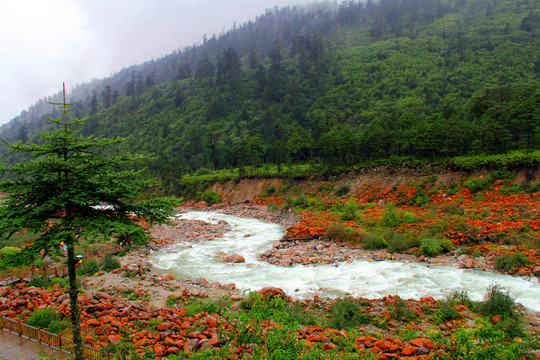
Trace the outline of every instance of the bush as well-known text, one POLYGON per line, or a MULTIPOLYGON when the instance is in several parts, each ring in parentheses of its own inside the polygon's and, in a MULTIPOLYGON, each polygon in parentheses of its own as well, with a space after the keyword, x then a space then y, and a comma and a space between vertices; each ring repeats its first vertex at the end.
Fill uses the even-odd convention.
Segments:
POLYGON ((334 193, 336 197, 341 197, 349 193, 350 191, 350 190, 349 186, 345 185, 343 185, 336 189, 336 190, 334 193))
POLYGON ((452 320, 460 319, 460 312, 456 309, 457 301, 452 298, 449 298, 445 301, 439 301, 438 304, 439 308, 435 316, 437 324, 442 324, 452 320))
POLYGON ((452 246, 451 242, 447 239, 433 238, 425 238, 420 240, 420 250, 423 255, 427 257, 434 257, 438 256, 447 251, 451 250, 452 246))
POLYGON ((221 202, 222 201, 222 197, 221 194, 213 191, 207 191, 202 194, 202 200, 206 202, 208 204, 217 204, 221 202))
POLYGON ((99 270, 99 266, 95 259, 90 259, 89 261, 83 262, 77 272, 81 275, 92 275, 98 272, 99 270))
POLYGON ((63 330, 67 327, 67 323, 61 320, 59 316, 53 309, 49 308, 44 309, 35 311, 28 319, 26 323, 27 325, 43 329, 56 334, 63 330))
POLYGON ((414 320, 415 316, 415 312, 408 305, 405 301, 399 297, 394 298, 394 302, 393 307, 390 313, 391 318, 395 319, 397 321, 404 321, 408 322, 414 320))
POLYGON ((464 215, 464 210, 460 205, 456 204, 449 204, 448 206, 440 210, 449 215, 460 215, 460 216, 464 215))
POLYGON ((388 245, 388 252, 402 252, 412 247, 412 245, 406 238, 404 234, 400 233, 399 233, 392 230, 385 232, 384 237, 388 245))
POLYGON ((103 270, 107 272, 117 269, 121 267, 120 261, 116 258, 110 254, 106 254, 103 260, 102 267, 103 270))
POLYGON ((353 244, 357 244, 362 241, 362 237, 360 233, 354 229, 343 224, 331 224, 327 229, 325 233, 325 237, 331 240, 341 241, 353 244))
POLYGON ((0 249, 0 257, 7 257, 14 256, 18 254, 22 251, 20 248, 16 247, 7 246, 0 249))
POLYGON ((468 181, 464 184, 465 188, 469 189, 470 191, 474 193, 485 190, 487 189, 491 181, 489 177, 485 178, 479 178, 473 179, 468 181))
POLYGON ((517 310, 514 299, 510 295, 508 291, 503 291, 499 285, 495 284, 489 287, 487 292, 486 301, 481 305, 480 309, 482 313, 491 317, 498 315, 504 319, 509 318, 516 318, 519 316, 517 310))
POLYGON ((29 285, 32 286, 40 288, 47 288, 51 285, 51 281, 47 277, 43 276, 35 276, 29 283, 29 285))
POLYGON ((503 254, 495 258, 495 268, 504 270, 508 271, 514 268, 521 267, 531 264, 527 257, 522 253, 517 253, 511 254, 503 254))
POLYGON ((363 238, 362 243, 363 248, 367 249, 368 250, 376 250, 386 248, 388 244, 386 242, 381 236, 374 234, 370 234, 366 236, 363 238))
POLYGON ((330 327, 336 329, 350 329, 363 324, 368 324, 370 321, 369 316, 365 313, 363 313, 361 308, 357 302, 352 299, 346 298, 347 299, 338 300, 332 309, 332 318, 330 323, 330 327))
POLYGON ((268 197, 275 193, 276 191, 276 187, 273 185, 269 185, 267 189, 263 195, 263 197, 268 197))

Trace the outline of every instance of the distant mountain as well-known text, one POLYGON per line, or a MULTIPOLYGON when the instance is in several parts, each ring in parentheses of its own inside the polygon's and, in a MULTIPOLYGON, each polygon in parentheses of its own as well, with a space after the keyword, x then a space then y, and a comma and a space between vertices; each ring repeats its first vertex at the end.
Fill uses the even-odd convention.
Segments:
MULTIPOLYGON (((213 169, 299 162, 346 166, 367 160, 406 157, 433 159, 462 155, 502 153, 513 150, 531 150, 540 148, 539 35, 540 13, 537 0, 382 0, 361 2, 326 3, 270 10, 253 21, 156 60, 124 69, 113 76, 75 87, 69 98, 80 100, 72 110, 78 117, 91 116, 82 132, 102 136, 132 136, 125 145, 128 150, 156 154, 148 164, 152 174, 170 182, 184 173, 203 168, 213 169)), ((37 135, 44 127, 43 115, 53 108, 41 101, 0 129, 1 135, 9 141, 21 139, 37 141, 37 135)), ((4 153, 4 161, 14 161, 4 153)))

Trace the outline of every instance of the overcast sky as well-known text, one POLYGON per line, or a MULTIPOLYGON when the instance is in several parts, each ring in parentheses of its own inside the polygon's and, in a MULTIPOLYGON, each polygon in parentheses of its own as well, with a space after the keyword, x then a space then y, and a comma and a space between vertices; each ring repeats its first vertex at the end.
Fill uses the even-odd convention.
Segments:
POLYGON ((6 123, 38 100, 61 90, 62 82, 66 82, 68 90, 76 84, 111 75, 124 67, 160 57, 184 46, 200 42, 204 34, 211 35, 231 28, 234 22, 239 25, 264 13, 265 9, 280 6, 311 3, 315 0, 9 0, 0 0, 0 124, 6 123))

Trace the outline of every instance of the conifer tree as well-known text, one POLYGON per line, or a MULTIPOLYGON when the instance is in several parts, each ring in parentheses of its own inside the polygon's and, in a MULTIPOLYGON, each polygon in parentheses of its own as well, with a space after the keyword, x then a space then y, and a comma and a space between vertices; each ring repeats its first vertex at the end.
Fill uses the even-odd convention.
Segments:
POLYGON ((56 119, 46 118, 56 130, 42 133, 43 144, 24 145, 21 141, 11 144, 2 140, 11 151, 28 153, 33 159, 11 166, 0 166, 0 171, 13 173, 16 177, 0 181, 0 190, 8 194, 0 207, 0 233, 6 233, 10 236, 25 229, 32 233, 40 234, 33 244, 22 251, 28 260, 41 252, 49 253, 62 242, 67 245, 67 257, 72 330, 75 354, 75 359, 83 359, 83 348, 80 327, 79 309, 77 300, 78 290, 77 286, 75 245, 85 240, 108 239, 145 243, 148 235, 140 223, 142 218, 149 224, 166 222, 179 200, 174 198, 162 198, 137 201, 142 190, 149 185, 148 181, 142 180, 140 171, 130 170, 129 166, 145 157, 135 155, 123 154, 107 157, 100 152, 104 147, 122 142, 126 138, 102 139, 81 136, 75 127, 83 124, 88 119, 79 119, 68 116, 71 103, 66 103, 64 86, 64 103, 53 103, 63 110, 63 115, 56 119))

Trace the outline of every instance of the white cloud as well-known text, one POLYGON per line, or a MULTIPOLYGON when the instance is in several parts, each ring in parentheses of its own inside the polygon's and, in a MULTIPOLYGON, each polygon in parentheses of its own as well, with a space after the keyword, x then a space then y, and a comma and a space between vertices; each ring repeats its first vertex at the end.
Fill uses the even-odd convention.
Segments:
POLYGON ((234 22, 239 25, 264 13, 265 9, 280 6, 313 2, 309 0, 255 0, 249 1, 225 0, 18 0, 3 2, 0 8, 0 82, 2 89, 0 100, 0 124, 8 121, 37 100, 60 91, 62 82, 66 82, 68 87, 96 78, 105 77, 125 67, 165 55, 178 48, 199 42, 204 34, 211 35, 231 28, 234 22))

